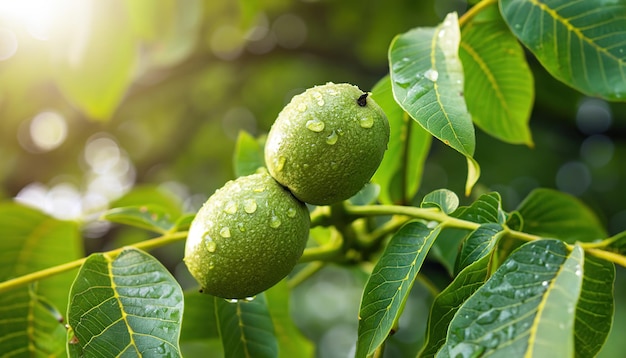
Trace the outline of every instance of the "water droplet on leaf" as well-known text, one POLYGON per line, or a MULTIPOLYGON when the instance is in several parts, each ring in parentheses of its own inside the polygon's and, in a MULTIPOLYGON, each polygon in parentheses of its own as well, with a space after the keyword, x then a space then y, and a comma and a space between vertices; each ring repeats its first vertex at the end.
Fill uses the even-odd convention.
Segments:
POLYGON ((291 218, 294 218, 296 216, 297 212, 295 208, 289 208, 287 211, 287 216, 291 218))
POLYGON ((429 69, 424 73, 424 77, 428 79, 433 82, 436 82, 438 78, 439 75, 437 71, 433 69, 429 69))

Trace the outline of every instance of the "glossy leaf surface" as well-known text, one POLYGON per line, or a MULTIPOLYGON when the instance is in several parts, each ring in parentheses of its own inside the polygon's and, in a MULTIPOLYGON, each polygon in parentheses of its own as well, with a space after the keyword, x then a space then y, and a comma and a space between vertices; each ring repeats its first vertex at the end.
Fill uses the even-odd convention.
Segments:
POLYGON ((126 249, 115 258, 102 254, 91 254, 81 268, 70 291, 70 305, 68 309, 68 320, 77 340, 80 354, 88 356, 103 354, 111 356, 125 355, 142 356, 180 356, 179 339, 181 322, 183 314, 183 293, 177 282, 160 262, 145 252, 135 249, 126 249))
POLYGON ((364 290, 359 313, 359 321, 356 357, 365 357, 370 355, 384 342, 401 312, 416 277, 427 255, 430 248, 440 231, 440 227, 431 230, 420 222, 411 222, 402 227, 393 237, 373 270, 364 290))
POLYGON ((626 44, 622 41, 626 34, 626 3, 622 1, 554 0, 539 1, 535 0, 500 0, 501 11, 510 29, 552 75, 561 81, 590 96, 598 96, 611 100, 624 100, 626 96, 626 44))
POLYGON ((496 138, 510 143, 532 145, 531 133, 528 124, 534 100, 534 86, 532 74, 528 66, 523 49, 515 37, 510 31, 499 14, 497 4, 493 3, 462 26, 459 53, 465 75, 465 99, 474 123, 483 130, 496 138))
POLYGON ((447 16, 443 23, 435 28, 416 28, 398 36, 392 41, 389 51, 390 71, 394 96, 402 108, 431 134, 466 157, 468 162, 468 176, 466 184, 466 192, 470 191, 480 175, 480 169, 473 157, 475 146, 474 127, 463 97, 463 69, 458 54, 460 35, 456 13, 447 16))

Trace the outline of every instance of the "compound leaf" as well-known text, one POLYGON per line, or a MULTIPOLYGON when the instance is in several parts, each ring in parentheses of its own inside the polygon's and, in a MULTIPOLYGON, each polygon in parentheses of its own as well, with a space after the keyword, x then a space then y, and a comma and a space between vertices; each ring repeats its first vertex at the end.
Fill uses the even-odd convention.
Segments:
POLYGON ((175 279, 160 262, 145 252, 133 248, 122 251, 115 259, 105 254, 91 254, 81 268, 70 291, 70 303, 68 311, 68 321, 77 342, 72 352, 87 356, 99 355, 116 356, 130 355, 139 356, 180 356, 179 339, 183 308, 183 293, 175 279))
POLYGON ((441 230, 440 226, 430 229, 420 222, 411 222, 402 227, 392 238, 373 270, 364 290, 359 312, 358 341, 357 339, 356 357, 365 357, 371 355, 385 340, 391 331, 403 308, 411 288, 432 244, 441 230))

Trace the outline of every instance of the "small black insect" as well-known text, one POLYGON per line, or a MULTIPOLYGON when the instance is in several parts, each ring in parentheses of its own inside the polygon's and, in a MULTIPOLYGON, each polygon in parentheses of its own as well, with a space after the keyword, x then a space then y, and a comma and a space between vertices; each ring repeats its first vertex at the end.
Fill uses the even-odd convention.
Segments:
POLYGON ((357 100, 357 104, 362 107, 365 107, 367 105, 367 101, 366 99, 368 95, 368 93, 363 93, 357 100))

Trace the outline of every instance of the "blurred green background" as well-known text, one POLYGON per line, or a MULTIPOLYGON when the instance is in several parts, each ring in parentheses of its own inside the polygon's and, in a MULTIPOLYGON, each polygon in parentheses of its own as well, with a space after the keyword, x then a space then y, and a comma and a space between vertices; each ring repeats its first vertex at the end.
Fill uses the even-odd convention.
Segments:
MULTIPOLYGON (((87 249, 92 252, 144 239, 150 234, 136 230, 110 226, 95 219, 109 206, 133 200, 126 195, 133 188, 157 187, 163 194, 161 200, 193 213, 214 190, 233 177, 232 158, 236 136, 241 129, 259 137, 266 133, 280 110, 296 94, 313 85, 329 82, 350 82, 368 91, 387 71, 387 47, 395 35, 415 27, 436 25, 449 11, 465 12, 469 4, 460 0, 391 1, 335 0, 160 0, 24 0, 0 2, 0 200, 18 199, 60 218, 83 221, 87 249)), ((501 192, 506 210, 512 210, 532 188, 553 187, 579 197, 595 210, 612 234, 626 229, 626 164, 626 105, 582 96, 549 77, 532 58, 528 58, 535 75, 536 101, 530 124, 535 148, 505 144, 477 131, 476 157, 483 170, 474 195, 493 190, 501 192)), ((366 278, 360 270, 328 267, 294 291, 293 309, 296 321, 310 338, 318 342, 318 357, 346 357, 355 342, 359 295, 366 278)), ((426 165, 420 195, 444 186, 462 195, 465 181, 465 158, 435 142, 426 165)), ((385 355, 397 356, 419 348, 431 298, 426 288, 416 285, 399 330, 385 355)), ((615 336, 626 328, 624 269, 619 269, 616 290, 618 315, 605 357, 624 355, 626 344, 615 336)), ((192 285, 181 262, 181 245, 156 252, 185 285, 192 285)))

